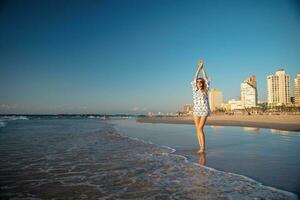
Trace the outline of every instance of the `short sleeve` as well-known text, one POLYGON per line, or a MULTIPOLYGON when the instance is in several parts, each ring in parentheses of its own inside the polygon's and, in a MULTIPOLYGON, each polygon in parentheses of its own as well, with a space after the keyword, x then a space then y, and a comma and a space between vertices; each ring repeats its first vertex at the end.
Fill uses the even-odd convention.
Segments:
POLYGON ((195 92, 197 89, 196 85, 196 81, 194 80, 192 80, 191 83, 192 87, 192 91, 195 92))

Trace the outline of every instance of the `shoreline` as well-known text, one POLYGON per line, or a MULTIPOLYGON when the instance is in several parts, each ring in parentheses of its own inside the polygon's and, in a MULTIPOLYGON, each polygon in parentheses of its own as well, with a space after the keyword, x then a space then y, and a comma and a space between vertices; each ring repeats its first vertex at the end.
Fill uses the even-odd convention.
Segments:
MULTIPOLYGON (((224 164, 228 162, 228 158, 230 161, 230 154, 233 152, 227 144, 221 144, 222 148, 227 148, 224 154, 217 157, 215 153, 219 153, 218 145, 211 149, 209 153, 210 154, 208 158, 210 162, 209 166, 205 166, 203 163, 206 158, 198 156, 198 154, 192 152, 198 150, 195 148, 186 148, 186 146, 182 149, 176 147, 175 145, 183 142, 183 145, 186 145, 185 141, 186 142, 190 136, 190 134, 187 134, 181 130, 190 130, 190 128, 186 127, 185 128, 180 126, 176 128, 172 127, 161 129, 160 134, 151 134, 147 125, 148 124, 140 124, 139 127, 146 125, 145 133, 141 134, 139 130, 138 135, 134 134, 129 137, 134 138, 138 138, 145 142, 145 140, 162 147, 165 147, 176 150, 175 154, 185 157, 188 161, 197 165, 202 165, 198 163, 202 163, 205 167, 219 171, 224 172, 229 172, 233 174, 248 178, 265 186, 269 187, 273 189, 292 193, 297 195, 297 200, 299 193, 294 190, 288 189, 274 184, 269 182, 263 182, 266 180, 270 180, 267 175, 264 180, 259 176, 253 175, 253 171, 249 173, 250 170, 245 166, 232 168, 231 164, 228 165, 227 168, 218 168, 219 163, 224 167, 223 163, 224 164), (162 144, 157 143, 159 135, 165 135, 166 132, 166 137, 171 136, 167 133, 171 132, 174 133, 175 130, 177 134, 173 134, 172 140, 168 140, 169 144, 165 142, 162 144), (241 172, 241 168, 245 169, 248 173, 241 172), (180 133, 183 133, 180 140, 180 133), (224 159, 219 160, 222 156, 224 159), (173 145, 169 145, 173 142, 173 145)), ((136 121, 138 123, 157 123, 166 124, 166 121, 169 120, 167 124, 188 124, 193 125, 193 121, 190 120, 193 118, 181 117, 145 117, 143 118, 137 118, 136 121)), ((238 162, 247 160, 252 160, 250 155, 256 153, 257 149, 250 151, 252 153, 247 153, 246 155, 240 154, 240 157, 236 157, 230 162, 237 162, 236 166, 240 164, 238 162)), ((230 129, 221 130, 215 130, 219 133, 220 131, 228 133, 226 137, 234 135, 230 133, 230 129)), ((252 145, 255 140, 247 140, 244 144, 248 145, 252 145)), ((257 171, 264 170, 262 166, 258 169, 252 165, 249 168, 259 170, 257 171)), ((261 146, 262 140, 257 143, 255 143, 255 147, 261 146)), ((264 162, 260 161, 260 163, 255 165, 264 166, 264 162)), ((239 140, 235 138, 232 144, 239 140)), ((220 136, 220 134, 213 134, 211 135, 220 136)), ((261 132, 266 132, 265 130, 261 130, 261 132)), ((156 127, 152 127, 157 131, 156 127)), ((259 154, 257 157, 263 156, 259 154)), ((295 134, 288 134, 292 136, 295 134)), ((279 137, 272 137, 275 138, 281 138, 279 137)), ((273 141, 269 142, 272 144, 273 141)), ((244 147, 242 153, 245 149, 244 147)), ((267 155, 262 155, 265 157, 267 155)))
MULTIPOLYGON (((274 129, 286 131, 291 131, 300 132, 300 115, 255 115, 251 116, 239 115, 212 115, 207 118, 206 125, 223 126, 231 126, 246 127, 261 128, 274 129)), ((155 123, 176 124, 189 124, 193 125, 194 121, 192 116, 188 116, 186 117, 149 117, 137 118, 136 121, 140 123, 155 123)))

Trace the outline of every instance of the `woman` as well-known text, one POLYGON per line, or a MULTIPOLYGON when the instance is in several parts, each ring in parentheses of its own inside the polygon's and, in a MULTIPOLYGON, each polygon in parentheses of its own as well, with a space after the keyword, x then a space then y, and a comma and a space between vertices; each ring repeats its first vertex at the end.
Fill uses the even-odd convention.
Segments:
POLYGON ((200 148, 199 152, 197 153, 201 153, 205 152, 205 136, 203 130, 207 117, 210 113, 209 103, 208 96, 208 92, 210 84, 210 82, 205 71, 203 67, 203 62, 201 59, 198 63, 198 68, 195 74, 194 79, 191 83, 192 84, 193 96, 194 105, 193 114, 195 124, 197 131, 198 140, 200 148), (202 70, 203 76, 203 78, 199 77, 198 79, 198 77, 200 70, 202 70))

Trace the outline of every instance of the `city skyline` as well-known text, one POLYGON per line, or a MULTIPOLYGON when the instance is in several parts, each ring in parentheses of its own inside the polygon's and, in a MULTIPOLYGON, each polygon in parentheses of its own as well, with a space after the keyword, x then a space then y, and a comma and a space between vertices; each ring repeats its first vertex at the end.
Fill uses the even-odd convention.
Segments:
MULTIPOLYGON (((252 74, 256 75, 258 100, 267 102, 267 84, 266 77, 282 67, 294 80, 299 71, 300 61, 298 57, 300 53, 300 24, 299 5, 295 0, 281 1, 218 1, 88 1, 19 1, 14 0, 0 2, 0 24, 2 28, 0 35, 0 113, 18 113, 31 114, 47 113, 51 114, 70 113, 122 113, 135 114, 152 112, 168 112, 177 111, 183 104, 192 102, 190 83, 197 68, 197 59, 204 59, 204 66, 211 81, 211 88, 217 88, 223 91, 223 101, 240 98, 240 83, 252 74)), ((294 91, 292 82, 290 91, 294 91)))
MULTIPOLYGON (((241 85, 240 98, 236 99, 232 98, 227 101, 222 101, 222 92, 221 90, 217 88, 213 88, 209 91, 210 107, 211 111, 215 111, 219 108, 227 110, 227 108, 226 108, 228 104, 233 106, 234 108, 232 109, 242 109, 245 107, 251 108, 252 107, 257 107, 259 103, 255 103, 255 105, 247 106, 243 105, 245 104, 243 98, 242 99, 243 93, 242 86, 245 82, 251 85, 257 89, 256 86, 256 79, 255 75, 252 75, 245 80, 241 83, 241 85), (214 108, 211 106, 213 101, 211 96, 212 92, 216 92, 216 91, 220 93, 220 99, 217 100, 217 104, 218 106, 214 108), (238 105, 237 104, 236 106, 237 102, 239 102, 238 105)), ((177 115, 179 111, 180 112, 182 112, 178 108, 176 112, 175 110, 166 112, 158 111, 144 110, 144 112, 142 113, 130 113, 133 114, 139 115, 142 114, 146 114, 150 116, 161 115, 177 115)), ((300 106, 297 103, 297 99, 299 99, 299 91, 298 85, 297 85, 300 79, 300 72, 298 72, 294 81, 294 91, 289 91, 290 93, 290 97, 294 97, 296 102, 295 103, 296 106, 300 106)), ((185 103, 180 106, 184 105, 183 106, 183 112, 188 112, 190 115, 191 113, 192 104, 189 104, 185 103)), ((261 101, 257 99, 253 101, 255 102, 256 101, 262 103, 268 103, 269 107, 271 104, 267 101, 261 101)), ((84 114, 95 114, 97 115, 102 114, 106 114, 106 112, 102 113, 94 113, 90 112, 91 113, 83 113, 84 114)), ((275 73, 276 76, 277 72, 284 71, 284 69, 278 69, 275 73)), ((128 113, 114 113, 118 115, 121 114, 127 114, 131 115, 128 113)), ((289 78, 288 83, 289 81, 289 89, 291 85, 292 85, 289 78)), ((67 113, 51 113, 54 114, 69 114, 67 113)), ((258 96, 257 95, 256 91, 255 93, 250 95, 258 96)), ((18 113, 6 113, 9 114, 20 114, 18 113)), ((81 113, 68 113, 71 114, 81 114, 81 113)), ((269 76, 275 76, 270 74, 267 78, 267 80, 269 76)), ((3 103, 0 107, 2 106, 3 108, 3 103)), ((287 105, 287 103, 284 104, 287 105)), ((252 98, 251 96, 250 99, 252 98)))

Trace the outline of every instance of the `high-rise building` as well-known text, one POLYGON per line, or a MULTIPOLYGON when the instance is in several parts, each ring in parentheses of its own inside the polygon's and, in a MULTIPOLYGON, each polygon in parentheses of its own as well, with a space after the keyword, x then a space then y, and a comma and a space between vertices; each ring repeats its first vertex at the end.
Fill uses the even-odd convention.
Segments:
POLYGON ((294 80, 294 101, 296 106, 300 106, 300 74, 299 72, 294 80))
POLYGON ((276 71, 275 75, 271 75, 267 76, 268 98, 268 104, 269 106, 288 105, 290 102, 290 78, 288 74, 285 74, 285 71, 282 69, 280 69, 276 71))
POLYGON ((241 100, 243 108, 257 107, 257 94, 256 79, 255 75, 252 75, 242 83, 241 84, 240 90, 241 94, 241 100))
POLYGON ((214 88, 212 88, 209 93, 209 101, 210 109, 211 111, 215 111, 219 108, 222 108, 223 99, 222 92, 221 90, 214 88))

